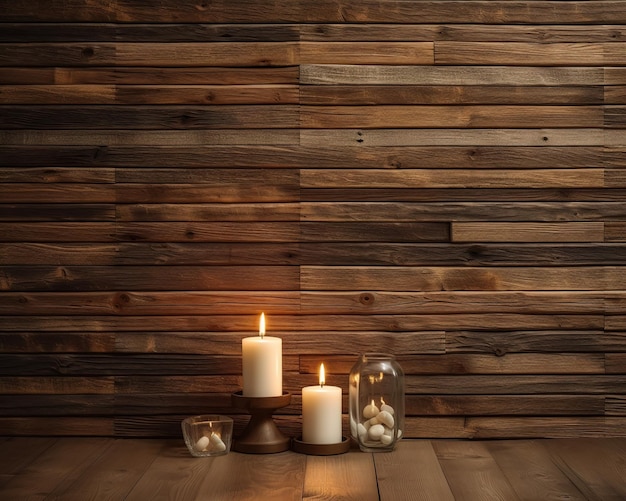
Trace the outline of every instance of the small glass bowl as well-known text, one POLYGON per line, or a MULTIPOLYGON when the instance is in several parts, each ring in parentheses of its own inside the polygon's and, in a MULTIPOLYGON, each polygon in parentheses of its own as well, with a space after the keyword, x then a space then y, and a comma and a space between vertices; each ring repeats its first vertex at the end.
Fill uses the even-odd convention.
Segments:
POLYGON ((233 431, 233 419, 227 416, 219 415, 199 415, 186 418, 181 422, 181 426, 185 443, 192 456, 197 457, 210 457, 224 455, 230 451, 233 431))

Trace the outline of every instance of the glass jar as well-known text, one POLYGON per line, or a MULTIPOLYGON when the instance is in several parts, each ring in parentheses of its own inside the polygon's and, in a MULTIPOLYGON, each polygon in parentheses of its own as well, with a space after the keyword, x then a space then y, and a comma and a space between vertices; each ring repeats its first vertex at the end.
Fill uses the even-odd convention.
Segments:
POLYGON ((362 355, 353 367, 350 373, 349 390, 349 413, 351 434, 354 440, 358 443, 361 450, 366 452, 389 451, 393 450, 397 442, 401 437, 404 429, 405 405, 404 374, 399 364, 393 355, 381 353, 367 353, 362 355))

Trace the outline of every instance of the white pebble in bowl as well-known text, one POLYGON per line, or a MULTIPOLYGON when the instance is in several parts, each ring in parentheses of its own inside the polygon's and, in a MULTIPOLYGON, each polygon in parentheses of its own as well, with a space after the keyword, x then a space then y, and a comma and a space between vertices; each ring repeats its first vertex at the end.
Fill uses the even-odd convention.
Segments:
POLYGON ((220 436, 215 433, 211 433, 211 435, 209 439, 210 440, 211 448, 212 451, 222 452, 222 451, 226 450, 226 446, 222 440, 220 436))
POLYGON ((197 451, 203 451, 209 446, 210 442, 210 441, 209 437, 205 436, 203 436, 195 443, 194 448, 197 451))

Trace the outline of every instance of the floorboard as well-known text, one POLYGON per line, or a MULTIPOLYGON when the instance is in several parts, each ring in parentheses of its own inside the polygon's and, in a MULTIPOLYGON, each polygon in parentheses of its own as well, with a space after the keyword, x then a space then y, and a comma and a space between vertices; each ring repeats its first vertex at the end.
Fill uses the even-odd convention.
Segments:
POLYGON ((569 500, 625 501, 626 497, 626 442, 625 438, 478 441, 466 440, 401 440, 393 453, 364 453, 354 447, 346 454, 331 456, 304 455, 289 451, 275 454, 244 454, 232 452, 224 456, 211 458, 192 458, 180 439, 140 439, 15 437, 0 439, 0 500, 67 501, 116 500, 135 501, 165 499, 176 501, 200 500, 223 501, 271 500, 284 501, 314 500, 353 501, 468 501, 495 500, 514 501, 569 500))

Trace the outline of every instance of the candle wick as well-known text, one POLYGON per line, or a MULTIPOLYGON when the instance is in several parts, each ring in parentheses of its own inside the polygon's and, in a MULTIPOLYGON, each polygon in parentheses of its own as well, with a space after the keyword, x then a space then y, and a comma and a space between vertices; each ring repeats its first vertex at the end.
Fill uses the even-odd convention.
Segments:
POLYGON ((325 381, 321 381, 320 383, 320 387, 323 388, 325 383, 323 382, 325 381))

